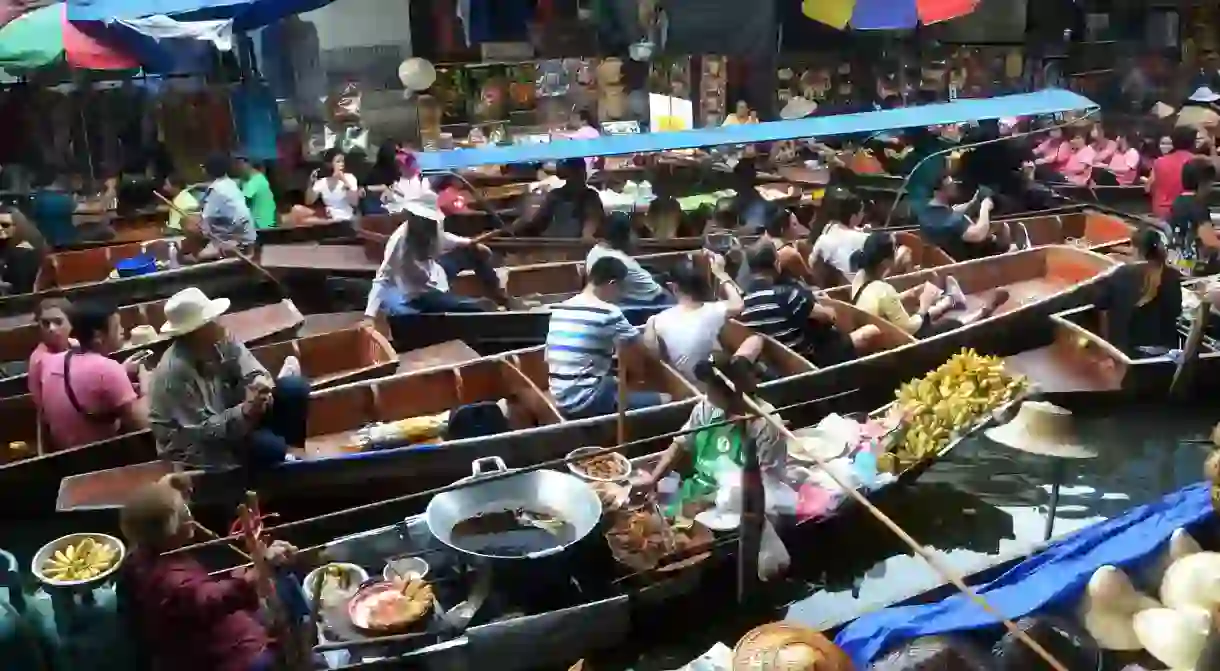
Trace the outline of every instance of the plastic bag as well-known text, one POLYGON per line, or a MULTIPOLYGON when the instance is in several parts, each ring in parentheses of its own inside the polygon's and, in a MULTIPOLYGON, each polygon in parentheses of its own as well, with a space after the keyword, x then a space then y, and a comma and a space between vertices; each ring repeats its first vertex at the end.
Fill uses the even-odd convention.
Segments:
POLYGON ((757 567, 758 578, 763 581, 767 581, 784 573, 790 564, 791 558, 785 546, 768 518, 764 521, 757 567))
MULTIPOLYGON (((740 514, 742 510, 741 468, 727 458, 721 458, 713 466, 713 473, 717 484, 716 507, 719 511, 740 514)), ((768 515, 795 515, 797 510, 798 496, 793 488, 767 471, 762 471, 762 478, 765 500, 764 512, 768 515)))

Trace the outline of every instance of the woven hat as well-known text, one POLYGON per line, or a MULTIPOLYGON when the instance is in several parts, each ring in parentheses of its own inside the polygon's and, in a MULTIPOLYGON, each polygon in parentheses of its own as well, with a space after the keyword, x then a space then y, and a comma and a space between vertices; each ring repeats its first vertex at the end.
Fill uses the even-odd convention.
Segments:
POLYGON ((852 671, 854 667, 849 657, 829 639, 817 630, 785 622, 776 622, 759 626, 749 632, 734 647, 731 671, 752 671, 756 669, 771 669, 787 671, 852 671))
POLYGON ((166 321, 159 331, 164 335, 176 336, 191 332, 213 321, 228 310, 231 303, 228 298, 209 299, 200 288, 190 287, 175 294, 165 303, 164 310, 166 321))
POLYGON ((996 442, 1027 453, 1060 458, 1087 459, 1097 457, 1096 451, 1077 443, 1072 424, 1072 412, 1047 402, 1028 401, 1022 404, 1016 416, 1004 425, 989 429, 985 433, 988 438, 996 442))
POLYGON ((1220 94, 1218 94, 1209 87, 1205 86, 1201 86, 1194 91, 1188 100, 1194 102, 1201 102, 1208 103, 1220 100, 1220 94))

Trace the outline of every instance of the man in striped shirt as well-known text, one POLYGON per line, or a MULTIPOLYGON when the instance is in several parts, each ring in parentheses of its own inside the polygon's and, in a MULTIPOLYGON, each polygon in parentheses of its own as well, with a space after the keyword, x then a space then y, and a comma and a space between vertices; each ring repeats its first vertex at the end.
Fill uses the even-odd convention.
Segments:
POLYGON ((836 315, 833 308, 819 304, 810 290, 793 282, 781 281, 775 246, 762 240, 747 251, 746 260, 750 273, 740 321, 756 331, 773 338, 819 367, 826 367, 852 360, 868 349, 870 342, 880 335, 880 330, 874 325, 867 325, 848 334, 842 333, 835 325, 836 315))
MULTIPOLYGON (((616 342, 635 341, 642 332, 627 321, 622 312, 615 304, 628 271, 620 259, 603 256, 588 268, 588 280, 582 292, 567 300, 552 306, 546 348, 550 390, 560 410, 570 419, 590 417, 618 412, 618 381, 611 371, 616 342)), ((659 405, 668 401, 664 394, 648 391, 630 391, 627 395, 627 410, 659 405)))

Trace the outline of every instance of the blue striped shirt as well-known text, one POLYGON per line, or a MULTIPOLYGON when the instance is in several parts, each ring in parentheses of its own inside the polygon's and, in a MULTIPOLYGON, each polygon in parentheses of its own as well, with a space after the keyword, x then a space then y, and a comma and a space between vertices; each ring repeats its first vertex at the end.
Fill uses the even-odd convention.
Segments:
POLYGON ((550 390, 560 410, 567 414, 581 411, 595 399, 603 380, 610 376, 616 341, 632 339, 639 335, 639 330, 626 319, 619 307, 582 293, 551 307, 546 353, 550 390))

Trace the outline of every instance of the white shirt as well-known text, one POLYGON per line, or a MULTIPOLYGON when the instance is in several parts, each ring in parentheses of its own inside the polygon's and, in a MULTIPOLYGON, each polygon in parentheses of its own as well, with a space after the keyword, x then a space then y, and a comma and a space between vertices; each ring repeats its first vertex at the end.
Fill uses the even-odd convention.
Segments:
POLYGON ((711 353, 719 349, 719 335, 728 317, 728 303, 721 301, 702 304, 694 310, 679 306, 671 307, 653 317, 653 328, 664 347, 669 363, 690 380, 694 380, 694 367, 701 361, 707 360, 711 353))
POLYGON ((355 206, 348 199, 349 194, 358 191, 358 184, 356 179, 352 174, 344 173, 342 181, 336 181, 334 190, 330 188, 330 178, 320 178, 313 186, 313 190, 321 199, 325 207, 328 219, 343 221, 354 219, 355 214, 355 206))
POLYGON ((621 290, 621 299, 630 302, 645 302, 653 300, 661 293, 662 289, 652 276, 639 263, 636 259, 621 251, 600 243, 593 246, 585 260, 586 270, 591 269, 595 262, 604 257, 610 257, 618 259, 627 267, 627 274, 621 290))
POLYGON ((810 263, 812 267, 818 260, 827 263, 849 278, 853 276, 853 270, 851 266, 851 257, 853 253, 863 248, 864 243, 868 236, 868 232, 858 230, 842 225, 832 225, 827 227, 815 242, 811 254, 810 263))
POLYGON ((467 243, 469 239, 443 231, 443 222, 436 222, 441 231, 438 237, 439 249, 429 260, 421 262, 408 255, 407 232, 408 224, 404 223, 396 229, 387 242, 382 263, 379 267, 373 282, 366 305, 365 316, 376 317, 388 292, 396 290, 409 300, 427 290, 446 292, 449 288, 446 274, 443 268, 435 259, 440 254, 467 243))

